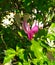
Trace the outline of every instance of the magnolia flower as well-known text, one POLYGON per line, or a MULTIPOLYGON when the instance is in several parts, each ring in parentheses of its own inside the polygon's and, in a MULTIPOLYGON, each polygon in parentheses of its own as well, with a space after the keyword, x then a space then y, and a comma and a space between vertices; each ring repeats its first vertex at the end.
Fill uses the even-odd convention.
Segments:
POLYGON ((34 22, 31 28, 30 29, 30 24, 25 21, 22 23, 22 26, 25 32, 28 36, 28 39, 31 40, 32 39, 34 34, 38 32, 38 28, 37 21, 34 21, 34 22))
POLYGON ((34 20, 35 24, 40 28, 38 29, 43 29, 43 25, 42 21, 38 22, 40 21, 34 20))

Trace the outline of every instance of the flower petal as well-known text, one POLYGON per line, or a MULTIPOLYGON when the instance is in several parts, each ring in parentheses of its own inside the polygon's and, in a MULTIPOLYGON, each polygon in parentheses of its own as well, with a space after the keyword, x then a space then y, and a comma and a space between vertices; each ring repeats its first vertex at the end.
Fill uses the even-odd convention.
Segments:
POLYGON ((34 20, 32 27, 32 28, 37 25, 38 27, 38 21, 36 20, 34 20))
POLYGON ((33 38, 34 32, 33 34, 32 30, 30 30, 27 35, 28 35, 28 39, 31 40, 33 38))
POLYGON ((38 26, 36 25, 31 29, 34 34, 38 32, 38 26))
POLYGON ((28 24, 25 20, 22 24, 23 30, 24 28, 25 33, 29 33, 27 32, 30 31, 30 25, 28 25, 28 24))

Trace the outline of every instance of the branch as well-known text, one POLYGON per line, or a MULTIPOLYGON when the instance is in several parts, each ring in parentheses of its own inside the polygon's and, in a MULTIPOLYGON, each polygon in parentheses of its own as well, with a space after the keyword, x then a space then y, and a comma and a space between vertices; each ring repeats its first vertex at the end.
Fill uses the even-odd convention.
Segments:
POLYGON ((7 46, 5 40, 4 42, 3 34, 1 34, 1 38, 3 43, 4 44, 6 49, 7 49, 7 46))

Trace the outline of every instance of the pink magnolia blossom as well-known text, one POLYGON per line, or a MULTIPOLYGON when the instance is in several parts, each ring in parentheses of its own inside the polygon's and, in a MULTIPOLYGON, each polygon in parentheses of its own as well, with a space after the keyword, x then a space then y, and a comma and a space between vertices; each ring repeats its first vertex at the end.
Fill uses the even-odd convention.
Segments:
POLYGON ((22 26, 25 32, 28 36, 28 39, 31 40, 32 39, 34 34, 38 32, 38 26, 37 21, 34 21, 34 22, 31 28, 30 29, 30 24, 27 23, 27 21, 23 21, 22 26))

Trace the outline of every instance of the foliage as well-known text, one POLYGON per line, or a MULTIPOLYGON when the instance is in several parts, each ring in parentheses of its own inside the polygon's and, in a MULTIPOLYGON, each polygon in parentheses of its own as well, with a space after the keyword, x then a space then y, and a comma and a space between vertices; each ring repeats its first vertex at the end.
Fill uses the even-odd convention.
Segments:
POLYGON ((0 64, 1 64, 8 65, 6 64, 13 65, 55 65, 55 0, 0 0, 0 64), (38 25, 39 29, 37 33, 35 34, 31 40, 29 40, 24 30, 23 29, 22 25, 24 21, 25 20, 26 20, 28 24, 27 25, 29 24, 32 25, 35 19, 35 21, 38 21, 38 25))

